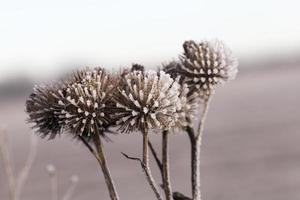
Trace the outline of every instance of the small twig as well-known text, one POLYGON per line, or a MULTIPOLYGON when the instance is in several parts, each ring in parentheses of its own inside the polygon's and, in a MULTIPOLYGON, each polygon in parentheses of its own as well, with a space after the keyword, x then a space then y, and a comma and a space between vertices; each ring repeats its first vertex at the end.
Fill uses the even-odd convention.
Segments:
POLYGON ((128 159, 132 160, 139 161, 142 167, 144 168, 145 166, 143 162, 140 158, 134 157, 128 155, 123 152, 121 152, 122 155, 128 159))
POLYGON ((70 179, 70 185, 62 199, 63 200, 70 200, 78 183, 78 176, 73 175, 70 179))
POLYGON ((163 174, 163 184, 166 197, 166 200, 171 200, 172 198, 172 191, 170 178, 169 165, 169 157, 168 138, 169 134, 168 131, 163 131, 162 134, 162 156, 163 174))
POLYGON ((6 133, 5 133, 0 130, 0 159, 2 159, 4 167, 5 172, 8 180, 9 190, 10 199, 12 200, 16 200, 16 188, 15 181, 11 159, 8 148, 7 143, 7 137, 6 133))
POLYGON ((21 170, 17 180, 16 187, 16 199, 19 199, 23 188, 26 181, 28 177, 29 173, 37 154, 37 140, 36 136, 32 135, 31 138, 30 148, 28 156, 24 166, 22 170, 21 170))
POLYGON ((156 197, 160 200, 162 200, 162 198, 161 198, 157 188, 153 181, 149 179, 153 179, 151 174, 149 174, 149 170, 148 172, 147 168, 144 163, 140 158, 128 156, 128 155, 122 152, 121 153, 122 155, 128 159, 132 160, 137 161, 139 162, 143 170, 150 185, 152 189, 156 195, 156 197))

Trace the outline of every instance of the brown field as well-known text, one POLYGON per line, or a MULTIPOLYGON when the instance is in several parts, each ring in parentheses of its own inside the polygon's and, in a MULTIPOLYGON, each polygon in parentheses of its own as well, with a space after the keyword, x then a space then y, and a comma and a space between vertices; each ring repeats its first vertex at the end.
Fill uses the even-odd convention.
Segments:
MULTIPOLYGON (((296 67, 292 68, 280 68, 241 72, 236 80, 217 90, 216 94, 213 99, 204 134, 201 162, 201 175, 203 200, 300 200, 300 69, 296 67)), ((50 185, 46 168, 47 163, 53 163, 58 170, 59 182, 59 195, 63 195, 68 185, 69 177, 73 174, 77 174, 81 178, 74 194, 73 200, 105 200, 109 199, 103 177, 96 162, 85 147, 67 137, 61 137, 51 141, 39 140, 37 157, 22 195, 22 200, 50 200, 50 185)), ((108 161, 122 200, 151 200, 155 198, 146 182, 139 164, 133 161, 127 160, 121 156, 120 152, 125 152, 134 156, 139 156, 141 148, 141 138, 138 134, 129 135, 111 136, 113 141, 105 145, 108 161)), ((24 104, 27 94, 17 98, 0 100, 0 124, 6 126, 9 133, 14 164, 17 172, 22 165, 28 152, 29 135, 33 133, 25 122, 24 104)), ((184 134, 176 134, 171 137, 171 170, 173 189, 190 195, 189 168, 190 149, 188 145, 188 137, 184 134)), ((0 200, 8 200, 8 191, 6 178, 3 173, 3 166, 0 164, 0 200)), ((152 168, 156 176, 156 180, 161 181, 156 167, 153 162, 152 168)), ((159 148, 159 136, 153 135, 153 140, 159 148)))

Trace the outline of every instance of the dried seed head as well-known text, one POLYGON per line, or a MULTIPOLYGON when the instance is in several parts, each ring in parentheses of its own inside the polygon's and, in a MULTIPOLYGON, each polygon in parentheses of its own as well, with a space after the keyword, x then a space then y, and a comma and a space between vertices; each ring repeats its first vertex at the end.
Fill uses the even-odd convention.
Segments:
POLYGON ((165 68, 165 72, 172 74, 172 76, 181 76, 189 86, 190 90, 194 92, 199 92, 200 98, 206 98, 214 92, 215 86, 221 84, 230 80, 234 79, 237 73, 237 69, 238 63, 236 58, 232 54, 231 50, 226 47, 224 43, 218 40, 214 40, 210 41, 204 41, 197 43, 194 41, 186 41, 183 45, 184 51, 184 55, 180 57, 180 62, 174 63, 165 68))
POLYGON ((29 117, 28 121, 31 123, 36 124, 32 127, 37 130, 35 131, 43 137, 49 137, 49 139, 53 139, 57 135, 61 133, 64 127, 64 120, 62 115, 63 107, 59 104, 61 103, 60 99, 60 95, 64 95, 61 89, 57 86, 50 85, 46 86, 42 85, 43 86, 36 86, 33 93, 31 94, 26 102, 26 112, 28 113, 29 117))
POLYGON ((101 68, 97 68, 92 70, 85 70, 81 80, 82 81, 71 84, 66 85, 66 93, 65 98, 61 99, 63 105, 65 105, 65 117, 68 130, 72 133, 86 137, 90 137, 92 133, 93 134, 102 134, 105 129, 113 123, 113 119, 111 117, 112 113, 114 112, 112 106, 111 95, 113 88, 112 83, 113 79, 101 68))
POLYGON ((117 123, 119 125, 122 132, 126 132, 135 131, 135 130, 144 132, 150 129, 168 129, 175 125, 178 118, 176 111, 181 104, 178 96, 180 87, 178 83, 174 81, 171 77, 162 71, 158 73, 152 70, 146 71, 133 71, 125 75, 120 83, 117 93, 114 96, 117 107, 121 110, 116 114, 119 119, 117 123))
POLYGON ((29 122, 35 123, 34 128, 37 128, 37 132, 43 137, 49 136, 51 139, 63 131, 68 131, 73 134, 82 136, 89 140, 92 133, 102 134, 111 125, 115 123, 111 116, 115 109, 115 104, 111 99, 111 95, 113 88, 112 84, 116 80, 110 76, 101 68, 89 69, 77 71, 67 79, 57 83, 54 87, 50 85, 46 86, 36 87, 34 93, 30 95, 30 96, 26 103, 26 110, 29 115, 29 122))

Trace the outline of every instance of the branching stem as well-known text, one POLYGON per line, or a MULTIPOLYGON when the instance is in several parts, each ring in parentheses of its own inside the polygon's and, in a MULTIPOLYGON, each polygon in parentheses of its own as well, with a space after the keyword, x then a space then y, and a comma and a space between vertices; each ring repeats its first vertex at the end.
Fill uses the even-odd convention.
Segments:
POLYGON ((142 159, 144 167, 143 166, 148 182, 156 196, 156 197, 158 200, 162 200, 162 198, 156 184, 151 172, 149 164, 149 160, 148 143, 149 139, 148 137, 148 133, 149 132, 145 131, 143 133, 143 159, 142 159))
POLYGON ((209 96, 207 100, 204 103, 204 108, 200 118, 200 119, 196 136, 193 130, 191 133, 191 126, 186 129, 188 133, 191 143, 191 165, 192 169, 191 172, 192 192, 193 200, 201 200, 200 178, 200 156, 201 148, 202 138, 205 122, 209 107, 211 96, 209 96))
POLYGON ((109 168, 108 168, 102 143, 99 134, 93 134, 93 140, 97 151, 98 157, 98 159, 97 159, 101 167, 105 180, 110 196, 111 200, 117 200, 119 199, 114 183, 112 178, 110 174, 109 168))

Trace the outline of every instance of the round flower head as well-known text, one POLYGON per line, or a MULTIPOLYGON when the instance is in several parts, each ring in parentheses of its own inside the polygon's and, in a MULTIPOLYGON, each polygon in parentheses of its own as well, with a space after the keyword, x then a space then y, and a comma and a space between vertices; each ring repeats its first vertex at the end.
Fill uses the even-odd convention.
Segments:
POLYGON ((62 111, 64 115, 66 120, 67 128, 71 133, 89 138, 93 134, 103 134, 103 132, 107 127, 113 123, 111 116, 113 112, 112 103, 110 94, 113 88, 112 84, 113 80, 102 68, 97 68, 93 70, 85 70, 81 80, 78 82, 73 83, 66 86, 66 93, 58 102, 58 104, 64 106, 64 110, 62 111))
POLYGON ((214 92, 215 86, 221 84, 230 80, 234 79, 237 73, 237 69, 238 63, 236 58, 232 54, 231 50, 226 47, 224 43, 218 40, 214 40, 210 41, 204 41, 197 43, 194 41, 186 41, 183 45, 184 51, 184 55, 180 57, 181 62, 176 65, 169 66, 166 70, 168 73, 175 74, 182 76, 192 91, 199 92, 201 98, 206 98, 214 92))
POLYGON ((114 95, 117 107, 121 110, 117 113, 119 119, 117 123, 119 125, 122 132, 139 131, 145 132, 151 129, 168 129, 175 125, 178 115, 176 112, 181 105, 179 97, 179 84, 173 80, 170 76, 166 74, 162 71, 158 73, 152 70, 146 71, 141 71, 139 70, 130 72, 124 76, 120 83, 117 93, 114 95))
POLYGON ((31 94, 26 102, 26 111, 29 115, 29 122, 36 124, 32 127, 36 129, 36 132, 40 134, 42 138, 49 136, 50 139, 54 139, 56 135, 61 133, 64 127, 63 115, 61 116, 62 107, 57 103, 59 100, 58 94, 55 94, 58 88, 54 86, 47 86, 41 85, 43 86, 36 86, 33 93, 31 94))

